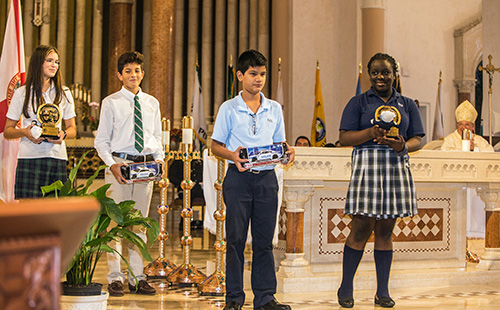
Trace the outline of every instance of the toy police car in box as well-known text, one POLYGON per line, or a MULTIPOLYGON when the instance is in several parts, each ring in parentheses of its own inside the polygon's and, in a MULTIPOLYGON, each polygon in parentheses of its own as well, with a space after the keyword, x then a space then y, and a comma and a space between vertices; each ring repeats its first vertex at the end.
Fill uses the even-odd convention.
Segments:
POLYGON ((124 178, 130 183, 140 182, 145 181, 160 181, 162 174, 162 165, 154 161, 150 161, 152 162, 134 163, 128 164, 128 166, 121 166, 121 172, 124 178))
POLYGON ((287 164, 289 160, 289 156, 286 154, 287 148, 286 143, 280 143, 257 147, 253 147, 245 148, 240 150, 240 158, 249 160, 245 163, 243 165, 244 168, 252 168, 250 167, 269 165, 280 163, 287 164))

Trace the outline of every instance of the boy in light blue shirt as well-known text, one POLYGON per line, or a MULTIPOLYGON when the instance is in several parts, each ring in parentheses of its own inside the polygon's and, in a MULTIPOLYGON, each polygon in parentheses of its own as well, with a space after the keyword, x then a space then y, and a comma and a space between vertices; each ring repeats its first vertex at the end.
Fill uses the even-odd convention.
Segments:
MULTIPOLYGON (((219 109, 212 137, 212 152, 217 156, 227 159, 229 166, 223 184, 223 195, 226 208, 226 235, 227 241, 226 264, 226 304, 223 310, 240 310, 245 300, 243 288, 243 275, 244 251, 249 223, 251 220, 252 246, 253 254, 251 279, 254 296, 254 310, 288 310, 292 307, 278 303, 274 297, 276 290, 276 279, 272 243, 276 221, 278 198, 278 184, 274 170, 274 165, 245 169, 242 164, 248 160, 239 158, 240 149, 285 142, 284 120, 281 105, 275 101, 267 99, 261 92, 265 84, 267 60, 259 51, 249 50, 242 53, 238 60, 236 76, 241 83, 243 89, 238 96, 223 103, 219 109)), ((294 161, 294 150, 288 146, 289 164, 294 161)))

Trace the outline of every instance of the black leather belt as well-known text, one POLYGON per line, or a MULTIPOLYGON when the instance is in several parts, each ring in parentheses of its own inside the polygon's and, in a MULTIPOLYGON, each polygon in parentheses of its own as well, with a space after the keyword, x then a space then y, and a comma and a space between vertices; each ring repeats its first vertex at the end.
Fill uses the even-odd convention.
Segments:
POLYGON ((112 152, 112 155, 119 158, 132 161, 135 162, 140 162, 153 161, 154 159, 153 155, 150 154, 146 155, 132 155, 124 153, 114 152, 112 152))
MULTIPOLYGON (((243 172, 247 172, 257 174, 271 171, 274 169, 264 170, 256 170, 251 168, 243 172)), ((235 164, 229 162, 228 167, 231 168, 235 169, 239 171, 235 164)))

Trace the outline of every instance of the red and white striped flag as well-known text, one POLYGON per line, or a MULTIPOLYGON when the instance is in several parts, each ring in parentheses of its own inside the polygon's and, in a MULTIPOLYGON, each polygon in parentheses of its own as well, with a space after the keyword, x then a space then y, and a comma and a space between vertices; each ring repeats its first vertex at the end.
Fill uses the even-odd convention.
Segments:
POLYGON ((19 139, 15 140, 8 140, 4 139, 3 133, 9 104, 15 89, 24 84, 26 79, 25 72, 25 68, 23 34, 20 4, 20 0, 12 0, 10 4, 9 14, 8 14, 2 51, 0 58, 0 157, 0 169, 1 173, 0 184, 0 199, 5 202, 9 202, 14 200, 14 194, 15 172, 17 164, 17 156, 19 148, 19 139))

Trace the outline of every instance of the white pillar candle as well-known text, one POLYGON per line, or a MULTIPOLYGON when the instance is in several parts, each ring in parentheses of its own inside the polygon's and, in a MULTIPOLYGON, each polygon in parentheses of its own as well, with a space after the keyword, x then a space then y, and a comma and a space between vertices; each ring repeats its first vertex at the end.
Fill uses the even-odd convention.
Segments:
POLYGON ((162 144, 166 146, 169 146, 170 144, 170 132, 168 131, 162 131, 162 144))
POLYGON ((183 128, 182 131, 182 143, 187 144, 192 144, 193 138, 193 129, 191 128, 183 128))

